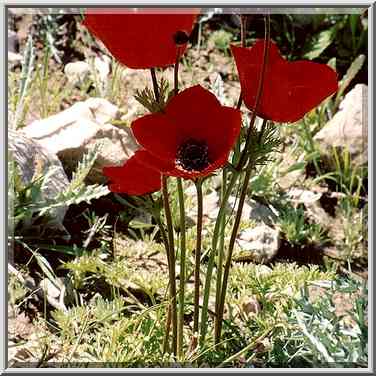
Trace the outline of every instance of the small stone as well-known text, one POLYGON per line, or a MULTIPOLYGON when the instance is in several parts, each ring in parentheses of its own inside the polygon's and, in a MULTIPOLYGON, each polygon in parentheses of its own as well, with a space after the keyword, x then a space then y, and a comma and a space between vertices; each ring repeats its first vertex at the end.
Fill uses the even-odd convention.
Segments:
POLYGON ((101 55, 103 56, 99 56, 95 57, 94 62, 94 67, 96 70, 98 74, 100 81, 105 82, 110 72, 111 68, 111 58, 106 55, 101 55))
POLYGON ((242 300, 241 306, 243 313, 244 311, 247 315, 252 314, 258 314, 261 310, 261 306, 257 299, 257 297, 253 296, 247 296, 249 297, 244 297, 242 300))
POLYGON ((11 68, 14 69, 17 67, 21 67, 23 58, 19 53, 8 51, 8 63, 11 68))
POLYGON ((48 278, 41 279, 40 286, 45 293, 47 293, 47 295, 53 298, 57 298, 59 297, 61 292, 48 278))
POLYGON ((269 262, 277 253, 280 243, 280 237, 279 230, 275 229, 263 224, 256 227, 247 229, 241 232, 237 241, 240 248, 239 254, 234 257, 235 261, 251 261, 263 263, 269 262))
POLYGON ((91 71, 90 66, 87 62, 83 61, 75 61, 77 62, 72 62, 65 65, 64 70, 64 72, 67 78, 69 83, 81 85, 89 76, 91 71))
POLYGON ((317 193, 307 190, 305 190, 297 188, 292 188, 287 192, 287 196, 291 199, 292 202, 297 203, 301 203, 307 205, 311 205, 318 201, 319 201, 322 196, 322 193, 317 193))
POLYGON ((8 52, 17 53, 19 50, 19 40, 18 36, 16 32, 12 30, 8 30, 8 43, 7 48, 8 46, 8 52))
POLYGON ((260 265, 259 267, 258 265, 257 272, 256 270, 257 275, 261 276, 265 276, 270 274, 271 272, 272 274, 272 269, 269 267, 265 265, 260 265))

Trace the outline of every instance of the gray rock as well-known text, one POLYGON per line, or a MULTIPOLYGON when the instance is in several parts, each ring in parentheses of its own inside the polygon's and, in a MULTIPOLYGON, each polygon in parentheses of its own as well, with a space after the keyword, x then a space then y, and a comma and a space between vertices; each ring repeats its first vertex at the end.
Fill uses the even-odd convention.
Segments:
POLYGON ((8 51, 15 53, 19 51, 19 41, 17 33, 15 31, 11 30, 8 29, 8 51))
POLYGON ((275 229, 263 224, 253 228, 249 228, 241 232, 238 238, 237 242, 240 248, 235 257, 234 256, 235 261, 247 261, 262 262, 264 263, 269 261, 277 254, 280 243, 280 237, 279 230, 275 229))
MULTIPOLYGON (((262 204, 261 204, 254 200, 250 200, 244 203, 242 214, 242 220, 252 220, 270 225, 275 224, 276 216, 270 208, 262 204)), ((235 197, 231 196, 229 199, 230 209, 235 205, 235 211, 237 208, 238 203, 235 197)))
MULTIPOLYGON (((14 160, 19 168, 21 181, 26 185, 38 176, 46 174, 48 170, 53 168, 53 172, 49 177, 42 189, 41 199, 48 201, 54 198, 67 187, 69 183, 61 163, 55 154, 45 148, 37 142, 26 137, 19 132, 9 129, 8 134, 8 147, 14 160)), ((57 224, 61 225, 68 207, 58 207, 52 213, 52 217, 57 224)))
POLYGON ((67 170, 74 170, 77 163, 88 150, 98 143, 101 145, 97 160, 87 179, 89 183, 103 183, 105 179, 102 173, 103 166, 121 165, 132 156, 138 147, 138 146, 129 127, 116 127, 110 123, 112 119, 119 119, 120 113, 118 107, 101 98, 91 98, 83 102, 78 102, 66 110, 43 120, 38 120, 23 128, 22 132, 28 137, 37 141, 49 151, 58 155, 67 170))
POLYGON ((357 84, 345 97, 339 106, 339 110, 334 116, 315 137, 315 141, 319 141, 324 151, 330 155, 333 146, 337 147, 348 148, 351 156, 355 164, 362 164, 367 163, 368 127, 368 87, 364 84, 357 84))

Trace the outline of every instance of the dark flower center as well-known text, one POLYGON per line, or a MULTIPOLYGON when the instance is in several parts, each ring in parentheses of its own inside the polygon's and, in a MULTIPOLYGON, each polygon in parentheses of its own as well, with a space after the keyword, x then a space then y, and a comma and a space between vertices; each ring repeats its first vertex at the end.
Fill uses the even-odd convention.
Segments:
POLYGON ((188 171, 201 171, 205 169, 210 163, 208 155, 208 147, 205 141, 199 141, 190 139, 182 144, 179 148, 177 152, 176 161, 177 165, 188 171))
POLYGON ((187 33, 185 31, 179 30, 173 36, 173 37, 175 44, 180 45, 187 43, 189 39, 189 37, 187 33))

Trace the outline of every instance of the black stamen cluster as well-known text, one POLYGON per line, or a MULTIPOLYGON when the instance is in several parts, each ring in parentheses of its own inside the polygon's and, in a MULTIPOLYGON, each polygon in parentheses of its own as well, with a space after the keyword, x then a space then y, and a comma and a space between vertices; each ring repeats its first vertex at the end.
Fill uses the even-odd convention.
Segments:
POLYGON ((210 163, 208 153, 208 147, 205 141, 188 140, 182 144, 179 148, 177 152, 176 161, 177 165, 181 167, 187 171, 201 171, 205 169, 210 163))

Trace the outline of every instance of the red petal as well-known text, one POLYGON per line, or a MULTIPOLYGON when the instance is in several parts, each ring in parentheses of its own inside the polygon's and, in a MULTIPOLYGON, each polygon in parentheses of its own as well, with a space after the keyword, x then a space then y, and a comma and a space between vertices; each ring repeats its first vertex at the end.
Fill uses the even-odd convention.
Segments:
POLYGON ((217 169, 221 167, 227 162, 229 151, 216 160, 212 163, 205 169, 201 171, 187 171, 182 169, 175 165, 175 161, 165 161, 160 159, 145 151, 138 159, 141 163, 148 167, 165 175, 177 177, 181 177, 187 179, 195 179, 199 177, 203 177, 209 175, 217 169))
POLYGON ((230 150, 239 134, 241 125, 241 115, 240 111, 229 107, 223 107, 213 93, 198 85, 181 92, 170 100, 165 110, 168 117, 179 126, 179 133, 183 136, 183 140, 192 139, 206 141, 209 147, 209 158, 214 161, 222 155, 230 150))
POLYGON ((131 8, 125 9, 91 9, 87 10, 85 15, 84 24, 98 39, 100 39, 116 59, 123 64, 131 68, 138 69, 144 69, 154 67, 163 67, 174 64, 177 56, 177 54, 182 55, 186 48, 186 44, 177 47, 173 39, 174 35, 177 31, 184 31, 189 35, 192 31, 195 20, 199 11, 198 9, 189 9, 190 14, 175 13, 180 10, 165 9, 162 14, 160 9, 138 9, 133 12, 131 8))
POLYGON ((147 166, 147 167, 160 172, 166 174, 166 172, 173 170, 175 168, 175 164, 174 160, 163 160, 157 157, 150 153, 145 150, 138 158, 139 162, 147 166))
POLYGON ((226 163, 229 153, 239 134, 241 126, 241 112, 233 108, 222 106, 214 95, 200 86, 195 86, 183 91, 171 99, 165 109, 165 113, 158 113, 145 116, 133 122, 132 129, 137 141, 149 152, 143 154, 140 160, 151 168, 156 169, 167 175, 178 176, 191 179, 209 174, 226 163), (176 166, 175 160, 178 148, 184 142, 191 139, 206 142, 208 146, 210 164, 204 171, 185 171, 176 166))
MULTIPOLYGON (((288 62, 281 57, 276 45, 271 41, 262 95, 258 110, 259 116, 279 122, 294 122, 300 119, 338 89, 337 76, 336 72, 326 65, 308 61, 288 62)), ((258 40, 252 48, 246 48, 231 46, 232 52, 236 61, 244 102, 249 109, 253 110, 255 106, 257 91, 263 63, 264 40, 258 40)))
POLYGON ((161 177, 160 173, 153 169, 149 168, 139 161, 139 159, 145 151, 138 150, 123 166, 116 167, 118 166, 104 167, 103 170, 103 174, 109 178, 110 182, 109 187, 110 191, 118 193, 125 193, 131 195, 142 195, 154 192, 160 190, 161 186, 161 177))
POLYGON ((225 153, 221 158, 219 158, 209 165, 208 167, 201 171, 189 171, 176 167, 172 170, 164 172, 165 175, 180 177, 185 179, 189 179, 194 180, 200 177, 204 177, 209 175, 221 167, 226 164, 228 157, 229 151, 226 155, 225 153))
POLYGON ((182 141, 182 136, 179 131, 177 124, 172 123, 166 115, 161 113, 148 114, 136 120, 131 125, 133 133, 139 144, 152 154, 160 158, 174 160, 179 146, 182 141))

